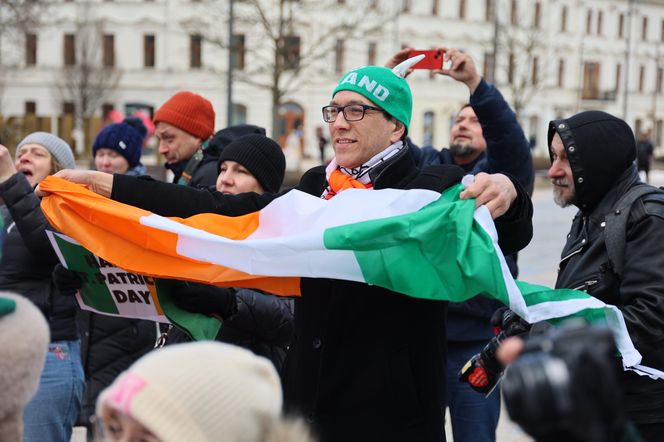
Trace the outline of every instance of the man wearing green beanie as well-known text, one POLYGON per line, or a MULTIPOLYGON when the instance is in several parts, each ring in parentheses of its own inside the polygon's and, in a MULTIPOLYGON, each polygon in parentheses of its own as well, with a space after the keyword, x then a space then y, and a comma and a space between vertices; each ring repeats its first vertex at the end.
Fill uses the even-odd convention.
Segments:
MULTIPOLYGON (((342 441, 441 441, 445 440, 443 416, 445 389, 445 340, 441 333, 444 329, 447 303, 413 298, 379 287, 363 283, 323 278, 301 278, 301 296, 295 299, 294 334, 282 372, 285 410, 306 417, 321 442, 342 441)), ((426 189, 438 192, 460 182, 464 172, 456 166, 440 165, 418 171, 405 139, 411 117, 412 97, 404 75, 415 60, 408 60, 392 70, 374 65, 355 69, 343 76, 334 90, 331 102, 323 108, 323 118, 328 124, 335 157, 327 168, 319 166, 304 173, 297 189, 328 200, 348 188, 373 189, 426 189)), ((204 211, 235 216, 259 210, 282 194, 245 194, 229 196, 118 175, 109 178, 93 172, 78 173, 63 177, 98 190, 101 194, 164 216, 188 217, 204 211)), ((526 246, 532 235, 532 206, 526 192, 515 182, 503 175, 479 174, 461 195, 465 198, 476 198, 477 204, 485 204, 495 219, 501 247, 504 253, 512 253, 526 246)))

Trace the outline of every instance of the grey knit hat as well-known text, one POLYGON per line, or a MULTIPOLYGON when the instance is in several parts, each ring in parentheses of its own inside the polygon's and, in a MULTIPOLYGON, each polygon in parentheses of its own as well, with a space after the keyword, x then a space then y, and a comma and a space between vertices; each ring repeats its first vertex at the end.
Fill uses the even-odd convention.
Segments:
POLYGON ((55 159, 63 168, 70 169, 74 169, 76 165, 72 150, 68 143, 56 136, 46 132, 34 132, 25 137, 18 145, 16 149, 17 157, 19 150, 23 145, 30 144, 35 144, 40 145, 47 149, 55 159))

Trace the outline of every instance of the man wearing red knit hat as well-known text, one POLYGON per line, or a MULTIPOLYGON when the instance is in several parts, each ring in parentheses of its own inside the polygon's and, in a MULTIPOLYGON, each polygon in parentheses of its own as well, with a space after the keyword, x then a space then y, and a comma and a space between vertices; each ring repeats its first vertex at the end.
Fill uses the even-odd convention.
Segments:
POLYGON ((155 135, 159 140, 158 152, 164 156, 166 163, 165 167, 174 173, 173 183, 194 186, 214 186, 217 176, 216 163, 217 157, 204 152, 208 141, 214 133, 215 114, 211 102, 200 95, 187 91, 182 91, 175 94, 158 109, 154 117, 154 122, 156 126, 155 135), (213 167, 205 167, 209 162, 213 167))

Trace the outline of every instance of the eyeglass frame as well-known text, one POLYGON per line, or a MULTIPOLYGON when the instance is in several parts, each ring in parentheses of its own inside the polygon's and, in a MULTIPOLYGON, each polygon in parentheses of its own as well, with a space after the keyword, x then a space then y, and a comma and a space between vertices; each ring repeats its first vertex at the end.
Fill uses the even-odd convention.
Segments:
POLYGON ((342 113, 345 120, 350 122, 361 121, 364 117, 367 110, 374 110, 379 111, 386 115, 389 115, 383 109, 373 106, 368 105, 361 103, 352 103, 344 106, 334 105, 326 105, 321 108, 324 122, 329 123, 335 122, 339 114, 342 113), (345 113, 345 109, 352 106, 358 106, 362 107, 362 116, 358 119, 349 119, 345 113), (335 108, 337 111, 337 116, 332 121, 327 121, 325 117, 325 109, 329 108, 335 108))

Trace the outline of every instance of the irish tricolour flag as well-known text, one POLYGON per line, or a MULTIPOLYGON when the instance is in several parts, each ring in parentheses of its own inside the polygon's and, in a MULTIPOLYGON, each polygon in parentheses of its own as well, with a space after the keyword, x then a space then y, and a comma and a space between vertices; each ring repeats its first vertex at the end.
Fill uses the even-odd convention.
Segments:
POLYGON ((574 315, 593 320, 601 319, 613 330, 625 367, 631 367, 664 377, 664 373, 640 366, 641 357, 629 337, 623 317, 619 310, 579 291, 551 289, 516 281, 511 276, 497 242, 495 227, 486 208, 475 209, 474 200, 459 200, 462 185, 451 188, 441 195, 428 190, 347 190, 328 201, 294 190, 276 199, 261 211, 238 217, 203 214, 184 219, 162 217, 140 209, 113 201, 88 191, 83 187, 49 176, 40 187, 51 194, 42 201, 43 212, 55 228, 72 237, 96 255, 128 271, 155 277, 183 279, 225 286, 252 287, 280 295, 298 296, 300 277, 332 278, 368 283, 413 297, 458 302, 480 295, 497 299, 531 323, 574 315))

